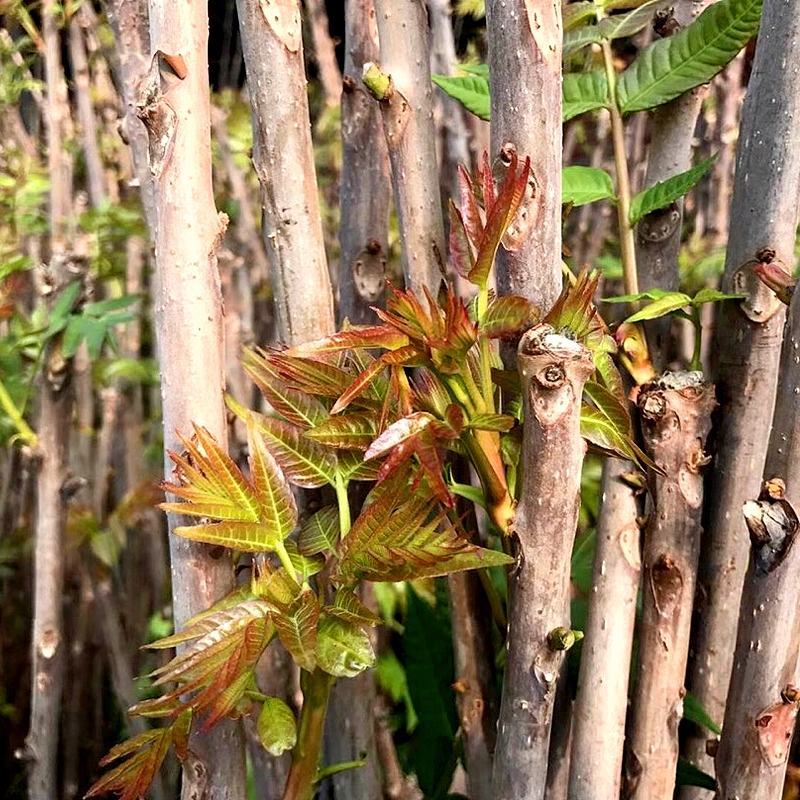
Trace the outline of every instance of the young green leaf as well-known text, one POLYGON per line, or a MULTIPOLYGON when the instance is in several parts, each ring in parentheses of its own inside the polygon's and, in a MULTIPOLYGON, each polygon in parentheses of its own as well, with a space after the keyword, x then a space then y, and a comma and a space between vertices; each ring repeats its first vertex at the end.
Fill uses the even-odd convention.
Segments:
POLYGON ((601 299, 602 302, 616 304, 624 303, 626 304, 635 303, 645 299, 650 300, 657 300, 672 293, 669 290, 657 288, 651 289, 634 294, 620 295, 601 299))
POLYGON ((617 99, 622 113, 629 113, 661 105, 710 80, 738 53, 757 32, 760 19, 762 0, 720 0, 711 5, 691 24, 674 35, 650 44, 620 76, 617 86, 617 99))
POLYGON ((660 9, 669 5, 670 0, 648 0, 627 13, 608 16, 601 20, 598 26, 603 39, 612 40, 632 36, 649 25, 652 21, 655 13, 660 9))
POLYGON ((353 677, 375 665, 375 655, 368 635, 358 624, 343 618, 326 613, 321 616, 318 628, 316 658, 318 666, 327 673, 339 677, 353 677))
POLYGON ((693 306, 697 307, 703 304, 711 302, 716 302, 734 299, 742 299, 747 296, 742 293, 727 293, 711 288, 702 288, 693 297, 691 302, 693 306))
POLYGON ((586 25, 588 26, 578 27, 570 31, 564 33, 563 40, 563 57, 566 58, 571 55, 592 44, 600 43, 603 39, 601 31, 598 25, 586 25))
POLYGON ((625 320, 626 323, 631 323, 659 318, 680 310, 692 304, 692 298, 685 294, 680 292, 668 292, 659 298, 646 305, 625 320))
POLYGON ((562 118, 565 122, 574 117, 595 109, 606 107, 610 101, 607 78, 603 70, 594 70, 584 73, 568 73, 563 76, 562 89, 562 118))
POLYGON ((466 109, 480 118, 486 120, 490 120, 491 106, 489 90, 488 72, 486 76, 474 75, 451 76, 443 75, 433 75, 432 80, 438 86, 450 97, 460 102, 466 109))
POLYGON ((632 199, 629 216, 631 225, 636 224, 641 218, 654 211, 665 207, 682 197, 696 185, 712 167, 716 156, 712 156, 686 171, 656 184, 640 192, 632 199))
POLYGON ((570 203, 576 207, 600 200, 615 198, 613 183, 610 175, 604 170, 592 167, 573 165, 564 168, 562 172, 562 204, 570 203))
POLYGON ((284 701, 276 697, 267 697, 264 701, 257 722, 257 731, 260 742, 267 752, 276 757, 289 750, 295 746, 297 738, 296 720, 292 711, 284 701))
POLYGON ((718 784, 714 777, 703 771, 683 757, 679 757, 676 772, 676 786, 694 786, 714 792, 718 790, 718 784))
POLYGON ((713 733, 719 735, 721 734, 721 727, 715 723, 696 697, 691 692, 687 692, 684 698, 683 705, 683 718, 700 726, 704 727, 713 733))

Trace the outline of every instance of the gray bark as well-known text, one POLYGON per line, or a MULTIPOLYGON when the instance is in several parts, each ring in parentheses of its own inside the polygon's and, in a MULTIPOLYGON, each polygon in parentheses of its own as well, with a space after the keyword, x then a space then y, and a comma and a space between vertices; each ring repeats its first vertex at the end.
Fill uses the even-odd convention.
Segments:
MULTIPOLYGON (((50 800, 58 795, 58 750, 65 663, 65 644, 63 626, 64 560, 63 541, 66 518, 66 501, 63 490, 67 472, 72 394, 69 385, 69 366, 53 349, 47 348, 42 378, 38 427, 38 455, 40 459, 37 486, 34 564, 30 730, 26 742, 26 756, 30 761, 28 792, 29 800, 50 800)), ((68 281, 67 230, 72 198, 71 165, 64 147, 69 117, 69 109, 60 53, 60 41, 54 0, 45 0, 42 7, 42 28, 45 69, 45 115, 49 179, 50 266, 46 269, 51 302, 68 281)))
MULTIPOLYGON (((748 541, 740 516, 742 503, 758 494, 758 478, 763 472, 778 370, 784 311, 769 290, 758 281, 749 264, 763 247, 772 248, 784 262, 791 263, 797 223, 800 192, 800 131, 795 123, 800 116, 800 97, 793 72, 784 63, 785 56, 800 48, 800 1, 766 0, 754 64, 742 116, 723 289, 739 288, 749 294, 745 301, 722 305, 717 322, 713 350, 718 360, 716 383, 720 405, 715 458, 706 495, 705 530, 692 661, 687 685, 713 720, 722 721, 731 670, 742 586, 748 561, 748 541)), ((709 772, 713 766, 709 759, 704 759, 697 765, 709 772)))
POLYGON ((798 532, 797 510, 800 506, 800 325, 800 296, 795 294, 783 346, 777 400, 764 475, 772 489, 763 493, 759 503, 748 502, 743 509, 751 532, 751 555, 742 599, 738 637, 722 735, 716 760, 719 800, 742 798, 777 800, 782 797, 790 742, 798 706, 796 683, 800 637, 800 582, 796 579, 800 568, 800 550, 794 542, 798 532), (786 483, 782 493, 775 480, 786 483))
MULTIPOLYGON (((644 187, 650 187, 692 167, 692 144, 696 125, 702 102, 708 91, 707 86, 700 86, 652 112, 650 123, 650 138, 644 187)), ((674 291, 678 289, 680 280, 678 261, 682 233, 683 201, 682 200, 645 216, 636 226, 636 259, 640 291, 656 287, 674 291)), ((647 323, 646 328, 649 352, 657 373, 666 368, 669 356, 671 316, 647 323)), ((687 27, 712 0, 679 0, 674 4, 673 15, 681 27, 687 27)))
POLYGON ((267 14, 267 5, 256 0, 237 0, 242 44, 253 116, 254 145, 253 162, 261 186, 263 218, 262 233, 270 262, 279 337, 291 345, 331 333, 334 328, 333 300, 326 258, 313 154, 303 58, 299 2, 274 4, 267 14))
POLYGON ((624 475, 635 468, 630 462, 609 458, 604 461, 602 479, 603 495, 597 530, 591 595, 582 650, 577 694, 573 710, 573 738, 569 796, 573 800, 615 800, 619 797, 630 666, 641 567, 637 501, 633 490, 624 480, 624 475))
MULTIPOLYGON (((207 5, 199 0, 177 4, 166 0, 149 0, 149 20, 153 67, 138 88, 137 109, 148 130, 156 216, 154 311, 160 368, 165 450, 182 451, 178 433, 189 435, 193 423, 202 424, 224 444, 226 429, 222 392, 224 384, 221 299, 216 251, 228 220, 216 213, 212 187, 210 136, 210 108, 207 53, 208 21, 207 5)), ((177 628, 191 616, 205 609, 234 587, 234 578, 230 554, 173 535, 172 530, 185 522, 178 514, 169 514, 173 609, 177 628)), ((223 722, 208 733, 192 736, 192 756, 184 766, 182 796, 187 799, 200 796, 215 800, 242 800, 245 796, 244 742, 240 723, 223 722)), ((165 451, 165 473, 171 468, 165 451)))
POLYGON ((594 369, 588 349, 554 332, 550 326, 540 325, 525 334, 520 342, 517 359, 522 382, 525 420, 520 501, 515 522, 518 562, 509 575, 509 606, 508 655, 499 720, 493 779, 495 800, 517 799, 540 800, 544 797, 553 707, 564 652, 549 639, 554 629, 569 628, 570 557, 577 523, 581 468, 585 447, 578 427, 583 386, 594 369))
POLYGON ((347 0, 345 8, 345 45, 344 84, 342 99, 342 165, 340 191, 340 241, 341 251, 338 280, 339 298, 338 315, 340 322, 347 317, 354 325, 376 321, 370 306, 382 304, 385 289, 389 209, 391 194, 388 154, 382 128, 381 113, 361 83, 363 64, 379 60, 377 25, 372 0, 347 0))
POLYGON ((653 500, 643 544, 643 608, 639 631, 639 663, 625 761, 623 797, 638 800, 672 800, 674 790, 678 753, 678 724, 682 716, 683 685, 688 654, 691 619, 702 530, 703 469, 708 460, 703 448, 711 425, 711 413, 715 405, 713 386, 704 381, 700 372, 665 373, 659 381, 643 386, 638 399, 645 448, 664 474, 650 473, 650 489, 653 500))
POLYGON ((374 0, 380 39, 381 67, 391 78, 393 86, 392 96, 381 101, 384 128, 392 171, 392 182, 402 245, 402 261, 406 287, 418 291, 427 286, 435 296, 444 268, 446 254, 435 145, 435 129, 433 117, 433 88, 430 76, 429 58, 430 44, 425 4, 419 0, 374 0))
POLYGON ((520 246, 500 252, 497 268, 498 292, 523 295, 546 311, 552 306, 561 291, 561 158, 562 124, 561 69, 562 38, 560 3, 519 0, 486 0, 491 96, 491 134, 493 155, 508 145, 514 147, 522 159, 530 155, 533 195, 524 205, 518 220, 520 227, 520 246))
POLYGON ((337 62, 333 40, 330 34, 328 17, 323 0, 305 0, 305 4, 313 47, 313 56, 318 68, 318 76, 325 101, 328 106, 333 107, 339 104, 342 88, 342 76, 337 62))
POLYGON ((116 43, 116 79, 124 107, 124 116, 121 123, 123 136, 131 148, 134 170, 140 192, 144 213, 152 238, 155 238, 156 222, 152 177, 148 163, 148 134, 138 115, 136 105, 136 88, 149 68, 150 46, 149 13, 147 0, 106 0, 106 8, 116 43))

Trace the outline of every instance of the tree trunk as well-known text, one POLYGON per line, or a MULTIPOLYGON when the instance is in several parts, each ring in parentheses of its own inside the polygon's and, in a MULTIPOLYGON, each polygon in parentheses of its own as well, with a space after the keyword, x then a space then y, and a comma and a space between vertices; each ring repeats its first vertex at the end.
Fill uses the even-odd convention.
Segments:
POLYGON ((561 168, 562 112, 561 80, 562 40, 560 4, 541 0, 486 0, 491 96, 491 127, 492 149, 495 156, 502 148, 513 147, 522 159, 530 155, 532 194, 517 215, 517 244, 500 252, 497 267, 498 292, 523 295, 547 312, 561 291, 561 168))
MULTIPOLYGON (((40 460, 38 473, 34 562, 31 703, 30 729, 26 743, 27 757, 31 760, 28 781, 28 795, 31 800, 50 800, 58 796, 58 750, 65 663, 65 646, 63 626, 64 562, 63 540, 66 517, 66 498, 63 490, 67 472, 72 396, 69 380, 69 367, 53 348, 47 347, 41 385, 37 448, 40 460)), ((71 166, 65 148, 69 109, 61 61, 61 46, 54 0, 45 0, 42 7, 42 29, 45 52, 45 113, 49 180, 50 261, 46 276, 51 303, 68 281, 67 225, 72 203, 71 166)))
POLYGON ((764 476, 765 484, 759 502, 748 501, 743 508, 750 532, 751 556, 744 586, 734 664, 722 735, 716 762, 719 800, 742 798, 781 799, 788 756, 800 695, 795 687, 800 645, 800 582, 796 579, 800 568, 800 549, 794 545, 798 530, 797 510, 800 504, 800 296, 795 295, 783 346, 777 400, 764 476))
POLYGON ((509 576, 509 612, 508 655, 498 727, 498 740, 493 774, 494 797, 498 800, 517 798, 541 800, 545 790, 553 703, 566 644, 559 635, 569 630, 570 558, 578 516, 581 467, 585 448, 579 429, 580 407, 584 384, 594 369, 588 349, 554 332, 550 326, 540 325, 523 336, 518 349, 518 366, 522 380, 525 420, 522 465, 522 483, 515 527, 518 549, 518 563, 509 576))
POLYGON ((715 403, 713 387, 696 372, 665 373, 659 381, 643 386, 638 397, 645 447, 663 474, 650 473, 650 487, 653 500, 643 546, 643 609, 639 632, 639 663, 626 756, 623 797, 639 800, 672 800, 674 790, 678 753, 678 724, 682 716, 682 699, 701 534, 703 487, 702 470, 707 462, 704 447, 715 403))
POLYGON ((328 17, 323 0, 305 0, 306 11, 313 47, 313 56, 318 68, 318 76, 325 102, 331 108, 339 105, 342 88, 342 77, 336 57, 334 43, 330 34, 328 17))
POLYGON ((377 68, 388 81, 388 88, 382 93, 373 92, 366 74, 367 85, 380 102, 391 167, 395 204, 398 216, 402 249, 402 261, 406 287, 420 292, 425 286, 435 295, 443 273, 446 256, 435 144, 435 130, 433 116, 433 91, 429 63, 430 44, 425 4, 419 0, 374 0, 380 39, 381 67, 377 68))
POLYGON ((573 740, 569 800, 619 800, 622 758, 628 697, 628 683, 641 567, 637 501, 633 489, 625 481, 625 474, 635 469, 630 462, 607 457, 603 466, 601 511, 598 520, 592 586, 582 651, 577 694, 573 714, 573 740))
POLYGON ((150 45, 148 0, 107 0, 106 7, 116 43, 117 82, 124 107, 124 117, 122 121, 123 137, 131 147, 135 175, 139 188, 145 217, 152 238, 155 238, 156 222, 153 180, 148 161, 148 134, 137 113, 137 87, 149 68, 150 45))
MULTIPOLYGON (((693 141, 698 116, 702 102, 708 91, 707 86, 701 86, 652 111, 650 122, 650 138, 644 187, 650 187, 692 167, 693 141)), ((680 281, 678 258, 681 243, 683 204, 682 199, 642 218, 636 227, 636 260, 640 290, 647 290, 656 287, 672 291, 678 291, 680 281)), ((666 316, 646 324, 648 348, 655 369, 660 372, 666 368, 669 361, 670 334, 672 317, 666 316)), ((712 0, 678 0, 673 7, 673 16, 682 28, 688 26, 712 0)))
POLYGON ((388 155, 382 128, 381 113, 360 82, 364 63, 377 61, 379 53, 377 28, 373 0, 347 0, 345 8, 345 73, 342 98, 342 164, 340 194, 340 230, 339 301, 338 316, 340 321, 347 318, 356 325, 376 321, 370 306, 382 304, 385 286, 389 208, 391 194, 388 155))
MULTIPOLYGON (((225 442, 226 427, 223 399, 222 311, 216 251, 228 220, 216 212, 212 188, 210 137, 210 108, 207 53, 208 19, 206 4, 197 0, 178 4, 164 0, 149 0, 150 43, 154 54, 151 70, 137 92, 138 113, 149 131, 149 165, 153 177, 156 219, 154 312, 161 377, 165 450, 182 451, 178 433, 189 435, 193 423, 205 425, 219 441, 225 442)), ((209 732, 192 737, 192 756, 184 766, 182 796, 187 799, 201 796, 213 800, 240 800, 245 797, 244 745, 240 723, 224 722, 209 732)), ((170 546, 174 619, 177 627, 231 590, 235 582, 230 554, 170 534, 170 546)), ((169 531, 186 522, 177 514, 168 514, 169 531)), ((169 474, 169 459, 165 456, 165 472, 169 474)))
POLYGON ((253 163, 261 185, 263 213, 262 233, 270 263, 279 335, 289 346, 328 334, 334 330, 333 302, 325 252, 312 145, 303 56, 299 1, 295 0, 279 5, 270 14, 259 0, 237 0, 237 5, 250 100, 252 105, 254 138, 253 163))
MULTIPOLYGON (((753 274, 752 263, 761 248, 771 248, 787 263, 791 263, 797 223, 800 192, 800 130, 795 122, 800 116, 800 96, 793 76, 783 65, 784 54, 800 49, 800 0, 766 0, 753 70, 742 114, 724 288, 747 291, 747 300, 723 304, 717 322, 713 351, 719 359, 716 380, 720 405, 715 458, 710 474, 705 513, 705 535, 699 580, 698 603, 688 687, 713 720, 722 721, 731 670, 742 586, 748 558, 748 543, 740 515, 743 503, 758 493, 758 477, 763 471, 775 393, 784 312, 770 291, 753 274)), ((698 765, 708 772, 713 766, 705 757, 698 765)), ((691 755, 701 755, 702 747, 696 742, 691 755)))

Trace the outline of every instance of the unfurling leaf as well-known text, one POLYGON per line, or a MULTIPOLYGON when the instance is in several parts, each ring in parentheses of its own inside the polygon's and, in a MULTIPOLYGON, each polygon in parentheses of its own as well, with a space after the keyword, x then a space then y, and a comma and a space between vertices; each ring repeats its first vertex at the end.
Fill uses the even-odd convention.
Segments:
POLYGON ((317 664, 324 671, 337 677, 352 677, 375 665, 375 656, 369 637, 363 629, 355 622, 325 613, 320 619, 317 638, 316 653, 317 664))
POLYGON ((479 323, 480 332, 489 338, 510 338, 518 336, 537 322, 540 317, 540 312, 530 301, 523 297, 512 295, 505 295, 498 297, 492 297, 489 302, 485 313, 479 323))
POLYGON ((620 400, 599 384, 589 380, 585 387, 584 394, 594 405, 584 404, 581 409, 580 427, 582 436, 590 443, 606 454, 624 458, 658 471, 654 463, 635 442, 629 412, 620 400))
POLYGON ((188 712, 179 717, 171 726, 146 731, 115 747, 99 762, 103 766, 125 759, 111 769, 93 784, 86 794, 86 798, 94 797, 113 792, 122 800, 138 800, 145 797, 153 780, 158 773, 165 757, 171 746, 175 747, 176 753, 183 759, 186 755, 186 742, 192 715, 188 712))
POLYGON ((630 208, 629 221, 633 225, 646 215, 669 205, 685 195, 689 191, 705 176, 714 164, 716 157, 712 156, 684 172, 673 176, 642 191, 633 197, 630 208))
POLYGON ((362 579, 377 581, 398 581, 412 578, 433 577, 463 570, 511 563, 512 559, 502 553, 477 547, 458 535, 433 502, 429 492, 421 485, 409 496, 408 475, 402 473, 373 491, 374 500, 367 505, 339 547, 338 558, 332 576, 335 581, 346 585, 362 579))
POLYGON ((264 701, 257 722, 257 730, 260 743, 270 755, 278 756, 294 747, 297 740, 297 731, 296 722, 293 712, 284 701, 276 697, 267 697, 264 701))
POLYGON ((287 606, 272 614, 273 622, 279 638, 300 668, 310 671, 314 669, 316 663, 315 650, 317 638, 317 625, 320 614, 320 607, 315 593, 307 587, 287 606))
POLYGON ((738 53, 757 32, 761 15, 762 0, 721 0, 712 4, 692 23, 674 35, 655 42, 645 49, 620 76, 617 86, 618 102, 622 113, 629 113, 661 105, 710 80, 738 53))
POLYGON ((328 615, 359 625, 376 626, 380 624, 380 618, 366 607, 352 590, 341 588, 335 594, 333 606, 327 606, 324 610, 328 615))
POLYGON ((203 517, 217 521, 198 525, 177 527, 174 532, 188 539, 250 552, 270 551, 292 531, 297 521, 297 510, 294 498, 284 476, 251 422, 248 426, 251 480, 246 479, 237 466, 203 427, 195 427, 196 443, 182 438, 187 457, 171 453, 179 483, 165 483, 163 488, 187 502, 160 504, 163 510, 203 517))

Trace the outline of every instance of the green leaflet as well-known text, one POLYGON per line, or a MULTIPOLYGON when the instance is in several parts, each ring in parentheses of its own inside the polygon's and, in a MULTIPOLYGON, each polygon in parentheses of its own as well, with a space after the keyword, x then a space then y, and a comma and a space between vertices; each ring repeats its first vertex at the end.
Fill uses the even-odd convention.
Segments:
MULTIPOLYGON (((562 87, 563 105, 562 115, 564 122, 585 112, 606 106, 609 101, 608 85, 605 73, 599 69, 584 73, 569 73, 564 75, 562 87)), ((449 96, 459 101, 470 111, 486 121, 490 119, 490 100, 488 74, 485 78, 477 74, 473 74, 466 76, 434 76, 434 81, 449 96)))
POLYGON ((592 110, 607 106, 609 102, 608 82, 605 73, 599 69, 584 73, 568 73, 563 76, 562 89, 562 118, 565 122, 574 117, 592 110))
POLYGON ((706 728, 713 733, 718 735, 721 734, 721 728, 713 721, 708 713, 702 706, 697 698, 691 692, 687 692, 684 698, 683 705, 683 718, 698 725, 706 728))
POLYGON ((340 533, 338 509, 332 505, 324 507, 303 521, 299 533, 298 542, 299 552, 307 556, 312 556, 333 549, 339 541, 340 533))
POLYGON ((486 77, 475 75, 457 76, 433 75, 431 80, 449 96, 458 101, 469 111, 484 120, 489 120, 491 107, 489 90, 488 71, 486 77))
POLYGON ((274 756, 278 756, 294 747, 297 739, 296 721, 293 712, 284 701, 276 697, 267 697, 264 701, 257 722, 257 731, 260 742, 267 752, 274 756))
POLYGON ((282 643, 292 656, 298 666, 311 672, 316 665, 317 624, 320 617, 320 606, 315 594, 310 588, 306 588, 286 607, 272 613, 272 618, 275 629, 282 643))
POLYGON ((695 786, 712 791, 716 791, 718 787, 715 779, 710 775, 704 772, 686 759, 681 756, 678 761, 676 772, 676 785, 681 786, 695 786))
POLYGON ((673 176, 640 192, 632 199, 629 216, 630 223, 634 225, 643 217, 652 212, 665 207, 682 197, 696 185, 706 174, 714 164, 716 157, 712 156, 686 171, 673 176))
POLYGON ((661 105, 710 80, 726 65, 757 32, 763 0, 720 0, 709 7, 690 25, 671 37, 657 41, 644 50, 620 76, 617 86, 617 98, 621 112, 629 113, 661 105))
POLYGON ((615 198, 614 188, 611 176, 604 170, 592 167, 576 165, 565 167, 562 172, 562 204, 570 203, 574 206, 581 206, 599 200, 610 198, 615 198))
POLYGON ((337 677, 352 677, 375 665, 375 656, 369 637, 358 624, 338 616, 332 616, 326 613, 321 617, 318 628, 316 651, 317 663, 322 670, 337 677))

